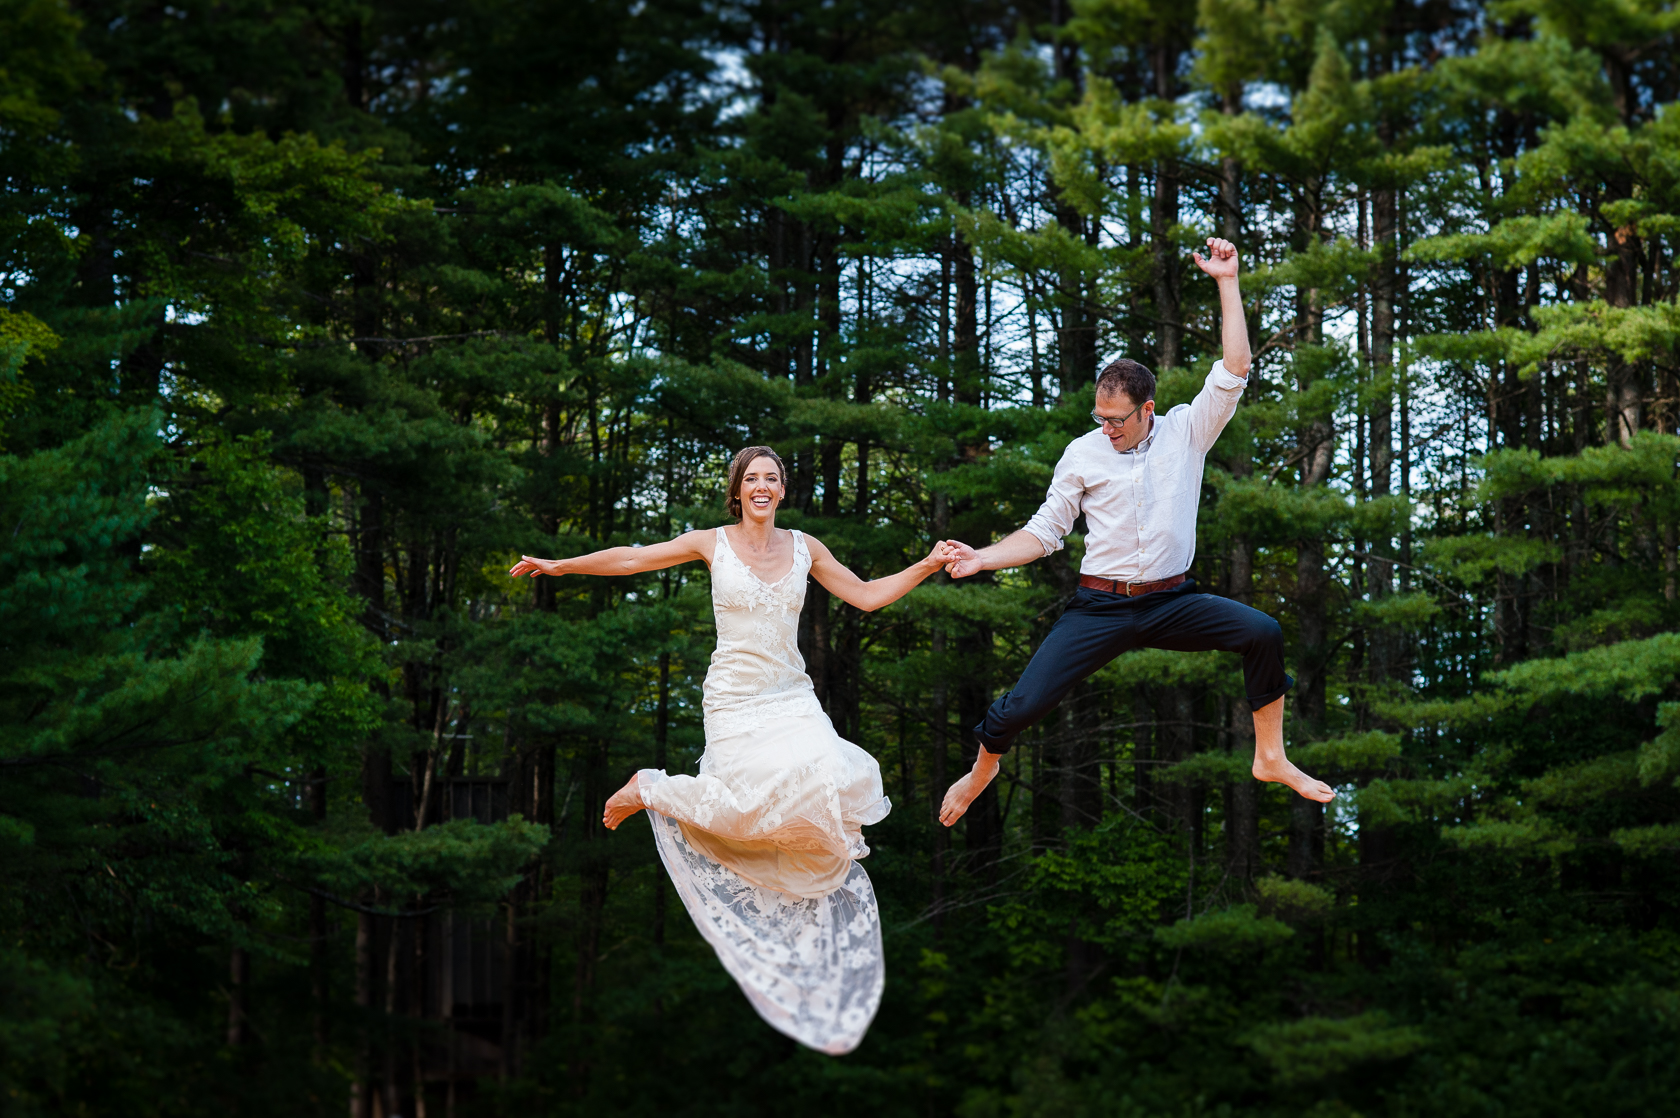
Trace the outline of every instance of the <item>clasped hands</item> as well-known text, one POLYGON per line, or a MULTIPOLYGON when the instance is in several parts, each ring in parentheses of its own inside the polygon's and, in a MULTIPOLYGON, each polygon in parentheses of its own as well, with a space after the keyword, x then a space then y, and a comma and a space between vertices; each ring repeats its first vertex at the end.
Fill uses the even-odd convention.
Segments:
POLYGON ((943 540, 938 546, 937 551, 945 557, 944 569, 953 578, 965 578, 981 572, 987 568, 975 549, 964 543, 953 540, 943 540))

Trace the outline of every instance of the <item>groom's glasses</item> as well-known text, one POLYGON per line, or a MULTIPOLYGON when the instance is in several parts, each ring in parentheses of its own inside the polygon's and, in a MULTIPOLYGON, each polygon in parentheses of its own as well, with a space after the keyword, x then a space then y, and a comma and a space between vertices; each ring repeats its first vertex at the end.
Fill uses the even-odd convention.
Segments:
POLYGON ((1094 412, 1090 413, 1093 421, 1100 426, 1111 427, 1116 430, 1120 430, 1141 411, 1144 404, 1140 404, 1124 417, 1114 417, 1104 416, 1094 412))

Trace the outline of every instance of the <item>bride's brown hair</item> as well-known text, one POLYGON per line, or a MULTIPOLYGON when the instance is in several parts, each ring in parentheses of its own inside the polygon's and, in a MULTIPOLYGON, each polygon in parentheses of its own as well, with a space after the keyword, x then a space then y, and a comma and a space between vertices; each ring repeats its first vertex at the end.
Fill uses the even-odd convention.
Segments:
POLYGON ((740 498, 740 491, 744 475, 752 462, 760 457, 774 460, 784 488, 786 484, 786 470, 780 457, 774 450, 766 446, 749 446, 739 451, 734 457, 729 475, 727 503, 728 511, 739 523, 743 518, 743 510, 740 498))

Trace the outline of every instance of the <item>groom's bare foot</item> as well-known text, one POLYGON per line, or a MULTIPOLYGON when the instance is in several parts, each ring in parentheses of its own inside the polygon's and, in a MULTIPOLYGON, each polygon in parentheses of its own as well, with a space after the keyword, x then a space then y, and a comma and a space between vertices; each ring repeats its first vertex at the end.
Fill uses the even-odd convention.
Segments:
POLYGON ((999 768, 999 755, 991 754, 982 749, 972 769, 949 788, 942 802, 939 819, 944 826, 951 827, 963 816, 972 803, 996 776, 999 768))
POLYGON ((614 830, 627 818, 645 808, 639 789, 639 774, 632 776, 626 784, 606 801, 603 816, 603 822, 607 829, 614 830))
POLYGON ((1259 781, 1283 783, 1305 798, 1319 802, 1328 802, 1335 797, 1335 792, 1329 785, 1302 772, 1292 763, 1285 759, 1281 761, 1265 761, 1256 757, 1251 769, 1253 776, 1259 781))

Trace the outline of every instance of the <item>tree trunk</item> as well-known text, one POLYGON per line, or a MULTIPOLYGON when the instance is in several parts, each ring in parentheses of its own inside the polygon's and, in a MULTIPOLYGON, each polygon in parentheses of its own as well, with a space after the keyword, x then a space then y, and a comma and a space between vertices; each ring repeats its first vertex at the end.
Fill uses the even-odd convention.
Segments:
POLYGON ((250 976, 250 957, 248 951, 241 947, 234 947, 230 954, 229 995, 226 1040, 229 1047, 240 1047, 248 1042, 249 1036, 247 999, 250 976))
MULTIPOLYGON (((604 802, 614 789, 608 771, 609 757, 606 743, 596 743, 586 752, 580 822, 579 902, 572 1011, 573 1022, 583 1036, 595 1019, 593 999, 603 921, 611 868, 610 855, 606 848, 607 834, 601 820, 604 802)), ((590 1065, 587 1051, 581 1046, 573 1051, 574 1088, 579 1094, 584 1091, 590 1065)), ((508 931, 510 970, 516 942, 515 921, 510 907, 508 931)))
MULTIPOLYGON (((1060 293, 1053 300, 1059 312, 1056 335, 1059 371, 1059 392, 1063 399, 1093 382, 1097 371, 1096 338, 1097 322, 1087 302, 1088 277, 1072 268, 1064 268, 1059 276, 1060 293)), ((1092 233, 1081 214, 1062 198, 1059 189, 1052 182, 1049 187, 1053 213, 1059 225, 1072 237, 1087 241, 1092 233)))
POLYGON ((357 931, 355 945, 355 1000, 359 1021, 359 1032, 356 1068, 357 1074, 351 1085, 350 1118, 372 1118, 372 1042, 373 964, 375 929, 375 917, 367 912, 358 912, 357 917, 357 931))
MULTIPOLYGON (((309 929, 312 1018, 315 1062, 320 1065, 327 1061, 330 1042, 329 958, 330 945, 326 901, 320 895, 311 894, 310 898, 308 924, 309 929)), ((327 768, 323 765, 310 769, 306 800, 317 825, 325 821, 327 810, 327 768)))
MULTIPOLYGON (((1225 785, 1226 867, 1231 877, 1244 886, 1251 884, 1260 867, 1259 802, 1260 784, 1250 779, 1240 779, 1225 785)), ((1227 596, 1240 603, 1252 606, 1253 562, 1252 549, 1246 538, 1238 537, 1233 540, 1229 555, 1227 596)), ((1233 757, 1251 761, 1254 749, 1252 712, 1247 698, 1239 696, 1228 701, 1229 750, 1233 757)), ((1235 477, 1249 477, 1251 470, 1248 446, 1244 445, 1232 458, 1232 472, 1235 477)))
POLYGON ((1179 188, 1176 163, 1163 159, 1157 164, 1155 190, 1151 206, 1151 223, 1154 260, 1154 284, 1158 373, 1182 364, 1181 342, 1182 336, 1180 293, 1181 280, 1177 247, 1171 235, 1179 220, 1179 188))
POLYGON ((1098 716, 1096 691, 1088 681, 1080 681, 1069 693, 1049 723, 1056 727, 1055 767, 1058 777, 1060 813, 1059 829, 1094 826, 1102 819, 1103 809, 1100 769, 1101 739, 1097 731, 1098 716))
MULTIPOLYGON (((1294 599, 1298 619, 1297 684, 1295 714, 1311 734, 1323 732, 1329 663, 1328 579, 1324 540, 1314 535, 1297 538, 1297 563, 1294 599)), ((1291 800, 1291 833, 1288 860, 1289 873, 1300 878, 1316 876, 1323 861, 1323 809, 1319 803, 1297 796, 1291 800)), ((1297 432, 1297 448, 1301 456, 1300 485, 1306 491, 1326 484, 1333 468, 1335 437, 1332 414, 1307 415, 1297 432)), ((1316 289, 1298 292, 1297 319, 1299 336, 1305 345, 1321 344, 1322 309, 1316 289)), ((1304 245, 1323 237, 1321 185, 1314 180, 1303 191, 1299 230, 1304 245)), ((1297 382, 1300 393, 1307 394, 1313 383, 1304 373, 1297 382)))
MULTIPOLYGON (((1316 539, 1297 540, 1297 576, 1295 597, 1299 631, 1298 676, 1295 716, 1311 735, 1323 732, 1326 696, 1329 579, 1326 572, 1323 543, 1316 539)), ((1323 805, 1294 794, 1291 798, 1291 828, 1288 861, 1289 874, 1298 878, 1316 877, 1323 862, 1323 805)))
MULTIPOLYGON (((667 768, 670 703, 671 658, 669 650, 659 654, 659 689, 656 715, 654 768, 663 771, 667 768)), ((656 948, 663 948, 665 941, 667 876, 661 872, 654 874, 654 898, 653 941, 656 948)), ((667 581, 667 596, 670 587, 667 581)))
POLYGON ((942 628, 935 628, 930 635, 930 653, 934 663, 935 681, 932 688, 930 718, 932 725, 929 766, 931 811, 933 818, 933 846, 931 867, 933 876, 932 919, 936 943, 943 929, 943 911, 950 835, 949 828, 937 821, 944 796, 950 782, 947 767, 948 756, 949 698, 944 661, 946 650, 946 631, 942 628))
MULTIPOLYGON (((1156 161, 1155 190, 1151 206, 1151 234, 1154 257, 1154 283, 1158 373, 1180 365, 1182 361, 1181 267, 1179 251, 1172 235, 1179 221, 1180 168, 1176 159, 1166 158, 1156 161)), ((1163 37, 1150 48, 1155 97, 1163 101, 1174 101, 1179 93, 1178 66, 1181 50, 1171 38, 1163 37)))
MULTIPOLYGON (((1394 358, 1396 334, 1396 300, 1398 293, 1398 203, 1394 188, 1374 190, 1372 200, 1372 242, 1381 255, 1373 273, 1371 299, 1371 381, 1368 388, 1369 410, 1368 445, 1370 495, 1375 501, 1391 496, 1394 460, 1393 425, 1394 358)), ((1395 571, 1393 538, 1385 534, 1373 540, 1367 570, 1367 583, 1372 599, 1381 599, 1393 592, 1395 571)), ((1398 655, 1397 634, 1379 629, 1370 640, 1370 680, 1378 686, 1394 676, 1398 655)), ((1388 127, 1382 129, 1386 143, 1388 127)))
MULTIPOLYGON (((1241 887, 1251 886, 1260 869, 1259 796, 1261 784, 1251 779, 1240 779, 1225 785, 1226 871, 1241 887)), ((1229 749, 1232 756, 1246 762, 1251 761, 1254 748, 1252 714, 1247 700, 1239 698, 1229 701, 1229 749)))

